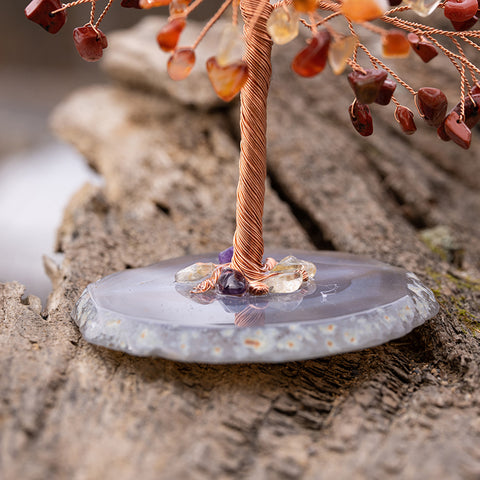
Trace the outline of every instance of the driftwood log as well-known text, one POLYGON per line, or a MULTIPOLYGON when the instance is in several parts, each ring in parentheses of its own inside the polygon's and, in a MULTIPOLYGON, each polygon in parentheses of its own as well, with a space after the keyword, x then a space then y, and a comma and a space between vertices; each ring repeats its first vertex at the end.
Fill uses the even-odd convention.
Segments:
MULTIPOLYGON (((232 243, 238 150, 237 106, 221 104, 214 98, 201 67, 188 81, 176 84, 165 79, 164 62, 152 39, 162 20, 147 20, 134 30, 112 35, 105 67, 115 84, 90 87, 72 94, 56 111, 52 125, 62 138, 75 145, 104 180, 104 186, 85 185, 70 201, 58 233, 57 250, 65 255, 61 265, 45 260, 54 288, 44 309, 35 297, 22 298, 24 288, 16 282, 0 285, 0 478, 5 479, 191 479, 242 478, 371 479, 480 478, 480 345, 479 341, 480 259, 480 135, 477 129, 470 152, 437 140, 434 132, 422 127, 414 137, 404 137, 395 123, 391 106, 375 108, 375 135, 365 141, 352 130, 346 110, 353 97, 344 78, 325 73, 311 81, 297 78, 289 72, 289 62, 300 43, 275 51, 269 118, 269 174, 265 219, 266 246, 333 249, 368 255, 413 270, 433 289, 442 307, 438 316, 404 338, 376 348, 323 359, 276 365, 259 364, 216 366, 178 363, 156 358, 138 358, 86 344, 68 315, 85 285, 112 272, 194 252, 219 251, 232 243)), ((435 61, 426 73, 415 59, 406 61, 413 86, 442 86, 452 98, 458 99, 458 85, 451 71, 435 61)), ((198 63, 210 52, 216 47, 207 43, 198 63)))

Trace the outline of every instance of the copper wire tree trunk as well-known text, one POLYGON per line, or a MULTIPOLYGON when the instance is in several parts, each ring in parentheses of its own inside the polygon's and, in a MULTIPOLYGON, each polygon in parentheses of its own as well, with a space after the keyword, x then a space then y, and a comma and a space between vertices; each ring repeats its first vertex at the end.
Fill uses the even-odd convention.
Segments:
POLYGON ((266 271, 263 261, 264 246, 263 239, 263 212, 267 169, 266 162, 266 139, 267 99, 271 75, 271 53, 272 43, 266 28, 266 23, 273 7, 267 1, 259 8, 259 0, 240 0, 240 6, 245 26, 246 52, 244 58, 248 66, 249 78, 241 92, 241 115, 240 119, 241 137, 241 151, 239 163, 239 181, 237 191, 236 220, 236 229, 234 237, 234 253, 231 264, 232 268, 241 271, 249 281, 261 281, 266 271), (252 22, 252 17, 258 17, 257 21, 252 22))

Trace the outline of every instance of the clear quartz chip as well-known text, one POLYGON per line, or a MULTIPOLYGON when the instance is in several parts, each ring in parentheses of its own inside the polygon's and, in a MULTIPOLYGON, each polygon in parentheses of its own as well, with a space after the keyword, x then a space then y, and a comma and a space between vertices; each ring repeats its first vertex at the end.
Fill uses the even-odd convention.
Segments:
POLYGON ((422 17, 426 17, 433 13, 434 11, 441 2, 441 0, 404 0, 405 4, 411 7, 412 10, 422 17))
POLYGON ((176 272, 175 277, 175 281, 178 283, 187 283, 198 282, 208 276, 212 274, 216 267, 215 263, 206 262, 208 263, 203 263, 199 262, 191 265, 176 272))
POLYGON ((219 42, 219 49, 216 58, 220 67, 224 67, 233 63, 241 60, 243 56, 245 47, 242 33, 240 27, 237 25, 231 24, 227 24, 222 33, 219 42))
POLYGON ((270 277, 266 279, 264 283, 269 287, 269 292, 278 294, 281 293, 291 293, 297 291, 301 286, 303 282, 303 277, 301 271, 296 270, 294 271, 289 271, 282 273, 275 274, 270 277))
POLYGON ((300 260, 294 256, 290 255, 282 259, 272 270, 272 272, 285 272, 295 270, 305 270, 309 278, 313 278, 316 272, 316 268, 314 264, 310 262, 304 260, 300 260))

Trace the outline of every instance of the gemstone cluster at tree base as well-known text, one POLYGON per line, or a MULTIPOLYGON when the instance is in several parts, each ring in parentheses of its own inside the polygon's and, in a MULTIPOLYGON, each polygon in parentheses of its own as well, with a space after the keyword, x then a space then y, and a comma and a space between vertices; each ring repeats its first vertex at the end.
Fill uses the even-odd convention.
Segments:
MULTIPOLYGON (((217 269, 219 275, 216 284, 216 292, 222 295, 242 296, 249 293, 249 283, 242 273, 233 269, 229 265, 233 255, 233 248, 232 246, 219 254, 219 264, 207 263, 196 263, 183 268, 175 274, 175 281, 180 284, 191 284, 192 291, 195 291, 195 285, 213 275, 217 269)), ((302 260, 290 255, 275 264, 273 268, 265 274, 265 278, 263 281, 268 287, 270 293, 291 293, 300 289, 305 283, 314 278, 316 272, 316 268, 314 264, 310 262, 302 260)))

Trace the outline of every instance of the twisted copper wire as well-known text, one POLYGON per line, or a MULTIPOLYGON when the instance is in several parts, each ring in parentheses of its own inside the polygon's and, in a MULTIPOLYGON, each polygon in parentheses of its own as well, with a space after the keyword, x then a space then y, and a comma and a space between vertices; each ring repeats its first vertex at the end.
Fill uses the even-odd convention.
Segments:
POLYGON ((197 37, 191 48, 195 49, 205 36, 214 24, 218 21, 221 16, 232 2, 232 0, 225 0, 224 2, 214 15, 210 19, 197 37))
POLYGON ((62 7, 51 12, 50 12, 52 15, 69 8, 74 7, 78 5, 86 3, 90 3, 95 0, 79 0, 66 4, 62 4, 62 7))
MULTIPOLYGON (((248 67, 248 79, 241 92, 241 109, 240 122, 241 136, 239 170, 239 180, 237 190, 236 229, 233 241, 234 253, 229 267, 241 272, 249 282, 249 292, 255 295, 267 294, 269 289, 262 281, 267 276, 267 272, 276 264, 276 260, 270 258, 263 264, 264 245, 263 240, 263 212, 265 192, 266 168, 266 117, 267 99, 271 74, 271 53, 272 41, 266 29, 266 24, 273 8, 267 0, 240 0, 240 7, 245 25, 244 29, 246 46, 244 59, 248 67)), ((216 269, 212 276, 195 287, 192 291, 196 293, 203 293, 215 287, 222 270, 227 264, 216 269)), ((231 2, 226 0, 223 5, 231 2)))
POLYGON ((259 309, 253 306, 249 306, 240 312, 235 314, 235 326, 240 327, 254 327, 263 326, 265 322, 265 312, 261 309, 259 309))
POLYGON ((261 281, 265 276, 267 270, 262 261, 264 252, 263 235, 263 208, 265 192, 266 166, 266 118, 267 98, 271 74, 271 64, 270 60, 272 43, 265 26, 273 8, 267 0, 260 0, 263 5, 259 11, 259 0, 241 0, 240 5, 245 24, 246 53, 243 60, 248 64, 249 78, 241 92, 241 116, 240 120, 241 136, 241 152, 239 164, 239 180, 237 190, 236 230, 233 241, 234 253, 231 264, 232 268, 241 272, 250 281, 261 281), (256 22, 252 23, 253 17, 258 17, 256 22))
POLYGON ((103 11, 99 17, 96 23, 95 22, 95 27, 98 27, 103 20, 108 11, 112 5, 112 4, 114 0, 109 0, 103 11))
MULTIPOLYGON (((90 17, 90 22, 89 22, 93 27, 94 25, 94 21, 96 6, 96 0, 92 0, 91 6, 90 17)), ((96 30, 96 32, 98 36, 98 32, 96 30)))
POLYGON ((219 265, 214 271, 212 275, 207 279, 202 282, 192 289, 191 293, 204 293, 212 289, 214 289, 217 282, 225 265, 219 265))

